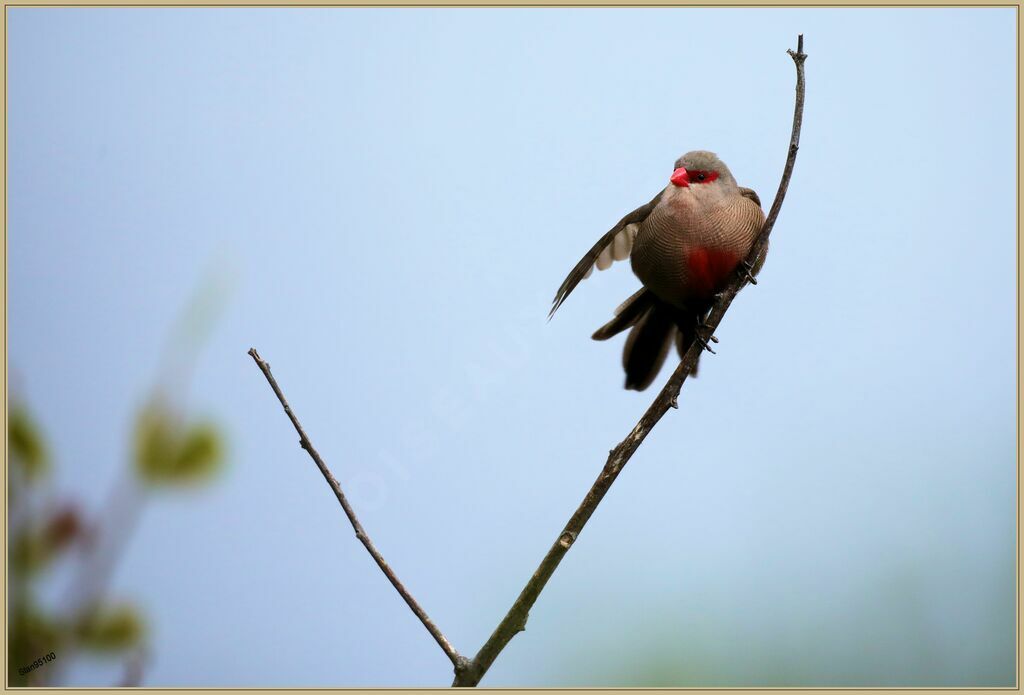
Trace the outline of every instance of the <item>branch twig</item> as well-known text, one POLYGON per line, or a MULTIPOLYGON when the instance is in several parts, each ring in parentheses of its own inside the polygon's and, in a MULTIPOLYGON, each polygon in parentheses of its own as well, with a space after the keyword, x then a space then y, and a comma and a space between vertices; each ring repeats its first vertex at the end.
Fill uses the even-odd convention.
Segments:
POLYGON ((406 588, 385 560, 363 528, 340 486, 319 454, 311 443, 301 424, 291 408, 271 372, 269 363, 261 358, 255 348, 251 348, 248 352, 263 373, 300 437, 300 445, 311 457, 332 489, 345 514, 350 522, 357 538, 361 542, 385 575, 413 612, 419 619, 451 661, 457 674, 463 670, 468 660, 459 654, 406 588))
MULTIPOLYGON (((499 654, 517 633, 524 630, 529 613, 544 587, 629 459, 669 408, 677 407, 677 400, 683 384, 706 346, 694 341, 667 383, 627 437, 612 449, 600 474, 506 615, 472 660, 459 654, 414 599, 382 557, 362 527, 336 480, 312 445, 271 373, 269 364, 260 358, 254 347, 248 351, 264 374, 300 437, 300 443, 316 464, 334 492, 359 539, 395 588, 441 647, 456 668, 453 686, 476 686, 499 654)), ((712 336, 738 292, 750 278, 747 271, 763 253, 786 194, 798 151, 804 101, 804 70, 803 35, 799 35, 797 51, 787 50, 794 61, 797 73, 796 98, 792 132, 787 159, 777 194, 761 231, 754 243, 745 263, 716 301, 705 321, 707 333, 712 336)))
MULTIPOLYGON (((453 686, 476 686, 497 656, 517 633, 524 630, 529 612, 549 579, 629 459, 668 409, 675 406, 683 383, 705 348, 695 340, 668 382, 628 436, 611 450, 606 463, 597 479, 510 609, 491 636, 466 668, 456 675, 453 686)), ((763 251, 786 194, 798 150, 804 100, 804 70, 803 35, 799 35, 797 51, 788 50, 795 63, 797 72, 796 101, 792 133, 787 160, 776 197, 764 225, 747 258, 748 267, 752 267, 763 251)), ((713 334, 731 303, 748 278, 742 268, 716 302, 706 320, 708 336, 713 334)))

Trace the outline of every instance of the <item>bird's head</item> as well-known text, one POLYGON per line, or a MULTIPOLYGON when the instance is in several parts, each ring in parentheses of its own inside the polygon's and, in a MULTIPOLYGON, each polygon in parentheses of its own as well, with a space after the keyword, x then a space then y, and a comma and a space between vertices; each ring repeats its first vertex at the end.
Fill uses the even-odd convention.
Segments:
POLYGON ((735 179, 726 165, 714 153, 707 151, 691 151, 679 158, 675 163, 673 172, 669 181, 677 188, 689 188, 704 187, 720 189, 733 188, 737 186, 735 179))

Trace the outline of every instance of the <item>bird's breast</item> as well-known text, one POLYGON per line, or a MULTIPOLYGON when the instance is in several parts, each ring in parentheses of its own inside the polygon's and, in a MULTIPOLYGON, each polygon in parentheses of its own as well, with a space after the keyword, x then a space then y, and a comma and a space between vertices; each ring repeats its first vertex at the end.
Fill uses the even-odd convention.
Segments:
POLYGON ((686 267, 689 289, 693 294, 701 298, 708 298, 715 293, 717 289, 726 283, 730 274, 734 271, 741 258, 729 250, 714 247, 694 246, 685 251, 683 261, 686 267))
POLYGON ((703 207, 674 204, 662 206, 652 212, 638 230, 631 256, 631 265, 638 278, 662 300, 678 306, 707 301, 726 284, 730 275, 748 252, 764 218, 760 208, 747 199, 739 199, 743 202, 711 207, 703 207))

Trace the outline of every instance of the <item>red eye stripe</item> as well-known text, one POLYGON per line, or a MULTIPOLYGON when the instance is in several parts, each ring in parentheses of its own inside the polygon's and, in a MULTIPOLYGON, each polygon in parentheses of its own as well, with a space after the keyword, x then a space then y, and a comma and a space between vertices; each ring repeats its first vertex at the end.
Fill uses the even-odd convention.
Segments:
POLYGON ((714 181, 718 178, 718 174, 716 171, 696 170, 692 170, 688 172, 690 181, 692 183, 702 183, 706 184, 714 181))

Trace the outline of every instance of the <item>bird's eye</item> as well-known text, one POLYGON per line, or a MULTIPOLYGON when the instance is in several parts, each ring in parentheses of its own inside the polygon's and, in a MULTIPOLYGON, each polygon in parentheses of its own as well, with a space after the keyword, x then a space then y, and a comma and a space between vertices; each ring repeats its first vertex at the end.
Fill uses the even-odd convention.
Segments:
POLYGON ((689 171, 691 180, 701 183, 710 183, 714 181, 719 177, 716 171, 695 170, 690 172, 689 171))

